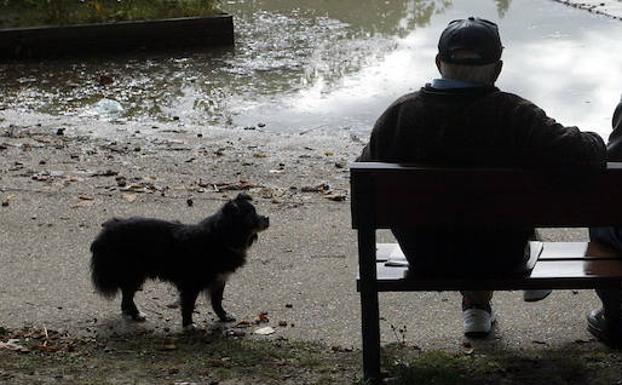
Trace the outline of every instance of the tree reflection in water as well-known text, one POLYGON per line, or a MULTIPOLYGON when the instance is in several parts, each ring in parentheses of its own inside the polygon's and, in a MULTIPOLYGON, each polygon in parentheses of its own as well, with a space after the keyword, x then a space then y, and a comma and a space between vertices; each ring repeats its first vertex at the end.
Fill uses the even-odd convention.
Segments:
MULTIPOLYGON (((458 8, 477 14, 484 4, 493 5, 500 19, 508 12, 512 0, 252 0, 231 0, 222 6, 235 17, 236 33, 236 46, 231 50, 166 54, 133 54, 121 57, 51 61, 41 65, 28 64, 0 65, 0 83, 5 91, 0 94, 0 109, 38 112, 54 115, 88 115, 93 104, 104 97, 116 100, 124 106, 126 119, 169 121, 171 116, 183 116, 185 121, 219 126, 236 125, 243 119, 253 122, 253 108, 274 111, 274 105, 290 105, 302 91, 317 92, 319 98, 338 90, 353 89, 343 83, 361 76, 366 84, 382 77, 365 72, 401 49, 400 45, 419 29, 423 31, 447 13, 458 8), (96 80, 99 73, 114 78, 114 84, 103 87, 96 80)), ((385 94, 395 86, 384 83, 376 88, 355 91, 360 93, 385 94)), ((292 129, 301 124, 294 113, 285 111, 295 117, 286 129, 292 129)), ((417 62, 410 60, 406 66, 414 67, 417 62)), ((256 113, 264 120, 264 112, 256 113)), ((384 98, 377 102, 384 105, 384 98)))

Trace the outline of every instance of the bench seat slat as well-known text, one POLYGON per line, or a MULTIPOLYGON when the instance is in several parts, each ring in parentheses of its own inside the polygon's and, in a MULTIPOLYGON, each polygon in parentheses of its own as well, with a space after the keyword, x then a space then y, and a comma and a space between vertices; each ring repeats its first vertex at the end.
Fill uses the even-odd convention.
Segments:
POLYGON ((602 244, 595 242, 545 242, 545 248, 539 259, 542 260, 580 259, 588 258, 599 259, 622 259, 622 255, 615 250, 602 244))
POLYGON ((622 279, 622 260, 610 260, 559 260, 539 261, 536 265, 528 279, 552 279, 556 277, 563 278, 575 278, 580 279, 597 277, 622 279))
POLYGON ((471 226, 475 224, 482 227, 496 228, 506 226, 565 227, 610 226, 619 224, 619 193, 622 189, 622 167, 618 164, 609 163, 607 169, 602 171, 559 168, 543 169, 502 169, 423 167, 389 164, 357 163, 351 165, 352 225, 356 230, 365 221, 370 221, 376 229, 389 229, 401 226, 471 226))
MULTIPOLYGON (((542 242, 543 246, 543 250, 540 254, 538 260, 557 260, 594 259, 622 259, 622 254, 607 246, 597 242, 542 242)), ((386 261, 391 257, 405 258, 404 254, 398 244, 394 243, 377 243, 377 262, 386 261)))
POLYGON ((492 278, 473 278, 469 279, 455 278, 418 276, 413 279, 406 279, 408 268, 404 266, 386 266, 386 262, 389 258, 392 260, 404 255, 396 244, 381 243, 377 245, 377 282, 379 291, 418 291, 491 289, 504 290, 547 288, 556 289, 587 289, 599 287, 611 287, 619 284, 622 279, 622 256, 618 255, 612 250, 593 242, 544 242, 540 256, 533 270, 529 276, 512 276, 504 275, 492 278))

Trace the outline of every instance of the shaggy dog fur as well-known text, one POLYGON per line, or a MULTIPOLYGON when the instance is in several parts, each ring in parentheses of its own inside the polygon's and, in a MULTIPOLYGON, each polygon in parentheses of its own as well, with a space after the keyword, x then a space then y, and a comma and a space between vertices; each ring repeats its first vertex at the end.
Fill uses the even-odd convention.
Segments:
POLYGON ((179 292, 183 327, 193 327, 192 316, 198 294, 206 289, 209 293, 213 310, 222 321, 233 321, 221 305, 227 276, 245 264, 247 250, 257 239, 257 233, 269 227, 269 218, 257 214, 249 196, 240 193, 234 200, 230 200, 216 213, 197 224, 188 225, 164 220, 145 218, 113 219, 104 223, 103 229, 91 245, 92 256, 91 261, 92 283, 101 295, 111 298, 120 290, 122 294, 121 310, 124 315, 136 321, 144 321, 145 317, 138 309, 133 300, 135 293, 147 279, 158 279, 174 284, 179 292))

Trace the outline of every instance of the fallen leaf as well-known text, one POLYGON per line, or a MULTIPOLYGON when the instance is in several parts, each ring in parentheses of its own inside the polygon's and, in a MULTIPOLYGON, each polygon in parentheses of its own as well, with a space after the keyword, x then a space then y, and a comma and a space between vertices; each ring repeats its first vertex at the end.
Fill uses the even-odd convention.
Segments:
POLYGON ((462 343, 462 345, 463 351, 465 355, 469 355, 473 354, 474 350, 474 348, 471 344, 470 342, 466 341, 462 343))
POLYGON ((93 200, 80 200, 80 201, 73 205, 72 208, 84 208, 91 207, 94 205, 95 201, 93 200))
POLYGON ((331 188, 329 184, 325 183, 321 183, 321 184, 314 186, 303 186, 301 189, 302 192, 327 192, 331 190, 331 188))
POLYGON ((240 328, 246 328, 251 326, 251 322, 244 320, 243 320, 239 322, 233 327, 240 328))
POLYGON ((8 207, 10 203, 10 202, 14 197, 14 195, 7 195, 2 201, 1 206, 4 207, 8 207))
POLYGON ((243 330, 233 329, 228 331, 228 335, 234 337, 242 337, 246 336, 246 332, 243 330))
POLYGON ((256 325, 257 324, 262 323, 267 323, 269 322, 268 313, 266 312, 261 312, 257 317, 255 320, 256 325))
POLYGON ((19 352, 26 353, 30 352, 30 349, 18 344, 19 340, 15 339, 11 339, 6 342, 7 343, 1 342, 0 343, 0 350, 3 350, 1 349, 19 352))
POLYGON ((270 326, 266 327, 260 328, 254 331, 254 334, 263 335, 267 335, 274 334, 275 332, 275 330, 271 327, 270 326))
POLYGON ((173 343, 166 343, 168 344, 164 344, 160 349, 162 351, 173 351, 178 349, 178 347, 173 343))
POLYGON ((345 201, 347 197, 345 193, 332 193, 326 195, 325 198, 332 201, 339 202, 345 201))
POLYGON ((136 201, 137 197, 137 195, 132 193, 122 193, 121 196, 125 201, 132 203, 136 201))
POLYGON ((112 76, 104 74, 105 75, 100 75, 98 79, 98 83, 103 86, 105 86, 110 85, 114 83, 114 80, 112 76))
POLYGON ((103 171, 99 172, 96 172, 91 175, 93 177, 108 177, 117 176, 119 173, 116 171, 108 169, 108 170, 103 171))
POLYGON ((208 187, 208 186, 212 187, 214 191, 242 191, 251 189, 261 187, 261 186, 255 184, 244 180, 241 180, 237 182, 225 183, 210 183, 199 180, 198 187, 208 187))

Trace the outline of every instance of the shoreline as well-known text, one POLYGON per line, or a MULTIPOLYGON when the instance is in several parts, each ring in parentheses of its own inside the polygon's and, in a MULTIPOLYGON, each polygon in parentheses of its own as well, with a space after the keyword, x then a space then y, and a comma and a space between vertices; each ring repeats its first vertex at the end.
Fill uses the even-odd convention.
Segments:
POLYGON ((552 0, 565 5, 608 17, 619 20, 622 20, 622 4, 620 1, 612 0, 552 0))

